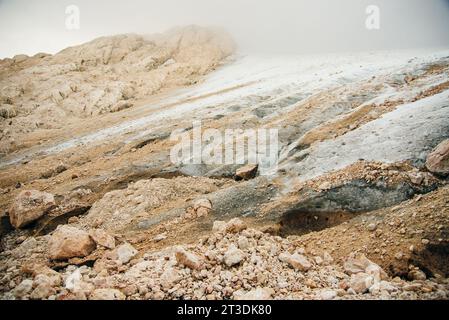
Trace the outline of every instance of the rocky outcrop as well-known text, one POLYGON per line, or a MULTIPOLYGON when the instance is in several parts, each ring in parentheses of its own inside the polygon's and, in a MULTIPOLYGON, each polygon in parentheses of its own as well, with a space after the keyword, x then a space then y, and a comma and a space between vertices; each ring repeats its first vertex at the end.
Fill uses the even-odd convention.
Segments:
POLYGON ((3 146, 12 148, 23 134, 40 129, 61 128, 67 122, 114 112, 119 112, 132 107, 137 102, 170 87, 183 86, 195 84, 202 76, 215 68, 227 57, 233 53, 235 45, 232 39, 222 30, 191 26, 183 28, 176 28, 159 35, 146 35, 126 34, 99 38, 84 44, 68 48, 54 55, 47 55, 8 60, 0 64, 0 118, 7 119, 20 116, 21 120, 3 137, 8 143, 3 146))
POLYGON ((280 216, 283 231, 287 233, 296 231, 299 233, 320 230, 337 225, 352 218, 357 214, 396 205, 413 197, 420 194, 425 194, 435 190, 442 183, 428 172, 422 172, 410 166, 401 164, 392 164, 370 163, 361 161, 353 165, 343 169, 306 182, 295 187, 288 197, 279 201, 280 205, 271 207, 266 214, 270 218, 275 219, 280 216))
MULTIPOLYGON (((136 220, 137 216, 141 220, 143 220, 142 213, 157 209, 166 207, 180 199, 185 199, 207 193, 210 193, 217 190, 221 181, 200 177, 196 178, 192 177, 176 177, 172 179, 165 179, 159 178, 147 180, 141 180, 135 183, 130 184, 125 190, 118 190, 107 193, 105 196, 94 204, 83 222, 88 226, 97 228, 99 227, 110 230, 119 229, 136 220)), ((197 203, 193 203, 192 209, 194 214, 207 215, 211 212, 212 204, 208 199, 199 199, 197 203)))

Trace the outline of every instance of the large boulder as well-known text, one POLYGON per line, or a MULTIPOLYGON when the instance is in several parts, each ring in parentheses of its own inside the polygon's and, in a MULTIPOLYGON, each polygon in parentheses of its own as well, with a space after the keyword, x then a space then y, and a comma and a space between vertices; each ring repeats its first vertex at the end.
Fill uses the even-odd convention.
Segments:
POLYGON ((21 228, 26 226, 45 215, 55 204, 55 200, 53 195, 48 193, 42 192, 35 190, 24 190, 16 197, 11 207, 10 206, 9 214, 11 225, 17 228, 21 228))
POLYGON ((88 233, 84 231, 67 225, 63 225, 58 227, 51 237, 49 244, 49 255, 51 259, 56 260, 62 260, 71 258, 76 257, 84 257, 90 254, 96 247, 95 243, 88 233))
POLYGON ((435 174, 444 176, 449 175, 449 138, 438 145, 428 156, 426 162, 426 168, 431 172, 435 174))

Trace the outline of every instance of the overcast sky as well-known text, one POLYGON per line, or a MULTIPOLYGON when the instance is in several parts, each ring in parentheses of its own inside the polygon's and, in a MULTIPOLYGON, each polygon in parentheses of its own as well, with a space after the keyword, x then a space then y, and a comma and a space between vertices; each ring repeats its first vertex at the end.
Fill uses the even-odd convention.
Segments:
POLYGON ((100 36, 122 33, 151 33, 163 31, 174 26, 193 24, 221 26, 228 30, 234 37, 242 51, 292 53, 300 53, 402 48, 437 47, 449 47, 449 0, 186 0, 128 0, 124 1, 104 0, 0 0, 0 57, 10 57, 18 53, 34 54, 38 52, 54 53, 68 46, 82 43, 100 36), (380 30, 369 30, 364 26, 367 15, 365 11, 368 5, 377 5, 380 9, 380 30), (67 17, 65 10, 68 5, 77 5, 80 10, 80 30, 67 30, 65 22, 67 17))

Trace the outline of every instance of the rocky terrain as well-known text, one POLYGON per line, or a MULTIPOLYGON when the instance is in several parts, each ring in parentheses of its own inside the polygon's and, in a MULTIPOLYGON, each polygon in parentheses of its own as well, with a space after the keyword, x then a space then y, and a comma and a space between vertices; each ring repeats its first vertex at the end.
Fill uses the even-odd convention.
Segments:
POLYGON ((2 124, 2 147, 0 152, 4 154, 17 150, 35 143, 41 143, 48 139, 47 134, 56 135, 57 130, 86 118, 107 113, 112 113, 130 108, 153 95, 167 90, 197 83, 201 77, 215 68, 234 51, 234 43, 224 32, 193 27, 177 28, 163 34, 143 36, 131 34, 100 38, 79 46, 68 48, 55 55, 39 54, 32 57, 18 55, 11 59, 0 60, 0 113, 2 124), (39 131, 38 137, 32 135, 39 131))
POLYGON ((103 38, 53 55, 21 56, 0 61, 1 128, 0 193, 0 295, 2 299, 326 299, 449 299, 449 185, 449 51, 403 51, 314 56, 243 56, 235 53, 232 39, 221 31, 190 26, 154 36, 127 35, 103 38), (277 168, 264 175, 257 165, 212 165, 174 164, 170 161, 171 133, 178 129, 191 134, 194 120, 201 120, 203 128, 231 129, 279 128, 279 159, 277 168))

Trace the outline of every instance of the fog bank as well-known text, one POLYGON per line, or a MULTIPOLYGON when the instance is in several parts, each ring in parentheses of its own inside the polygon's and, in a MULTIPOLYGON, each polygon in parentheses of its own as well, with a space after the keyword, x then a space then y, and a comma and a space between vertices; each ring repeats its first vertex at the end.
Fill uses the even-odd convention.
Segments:
POLYGON ((223 27, 233 35, 242 51, 262 52, 297 53, 372 50, 383 49, 434 47, 449 46, 449 0, 346 0, 342 1, 328 0, 214 0, 138 0, 118 1, 96 0, 0 0, 0 57, 10 57, 18 53, 34 54, 38 52, 47 52, 54 53, 68 46, 83 43, 99 36, 123 33, 148 33, 161 32, 174 26, 194 24, 206 26, 210 25, 223 27), (66 25, 66 7, 70 5, 76 5, 80 11, 80 30, 67 30, 66 25), (367 30, 365 23, 368 16, 366 9, 370 4, 379 7, 380 30, 367 30))

